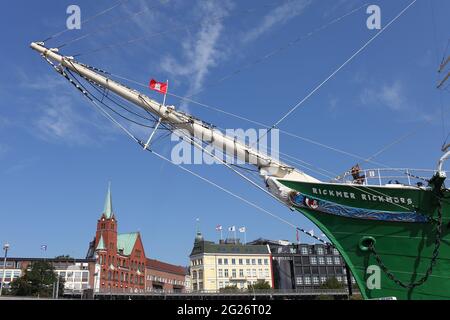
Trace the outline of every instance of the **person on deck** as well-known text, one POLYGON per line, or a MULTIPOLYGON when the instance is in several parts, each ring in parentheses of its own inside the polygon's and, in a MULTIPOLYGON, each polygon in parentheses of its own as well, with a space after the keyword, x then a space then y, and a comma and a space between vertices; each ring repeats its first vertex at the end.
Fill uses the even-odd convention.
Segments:
POLYGON ((353 178, 353 183, 358 184, 363 184, 365 180, 365 175, 360 175, 361 170, 359 166, 359 164, 357 164, 351 168, 351 174, 353 178))

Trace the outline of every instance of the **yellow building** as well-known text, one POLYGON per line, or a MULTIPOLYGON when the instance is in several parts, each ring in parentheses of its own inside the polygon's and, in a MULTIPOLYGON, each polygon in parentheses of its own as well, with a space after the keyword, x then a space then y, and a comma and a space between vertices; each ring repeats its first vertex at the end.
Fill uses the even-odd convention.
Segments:
POLYGON ((272 275, 272 269, 270 249, 268 245, 245 245, 240 243, 239 240, 227 241, 220 241, 218 244, 213 242, 204 240, 200 232, 198 232, 195 240, 193 249, 190 255, 190 270, 192 287, 193 291, 216 291, 228 286, 237 286, 238 289, 246 289, 249 284, 254 284, 259 281, 266 281, 273 288, 272 275))

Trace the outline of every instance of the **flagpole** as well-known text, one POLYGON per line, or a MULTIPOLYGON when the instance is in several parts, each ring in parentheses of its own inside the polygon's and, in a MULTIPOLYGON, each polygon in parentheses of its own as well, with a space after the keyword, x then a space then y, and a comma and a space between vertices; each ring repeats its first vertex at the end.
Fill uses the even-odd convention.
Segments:
POLYGON ((220 240, 223 240, 223 231, 221 227, 220 232, 220 240))
POLYGON ((166 98, 168 90, 168 80, 166 80, 167 87, 166 88, 166 93, 164 95, 163 102, 162 106, 164 107, 165 106, 166 98))

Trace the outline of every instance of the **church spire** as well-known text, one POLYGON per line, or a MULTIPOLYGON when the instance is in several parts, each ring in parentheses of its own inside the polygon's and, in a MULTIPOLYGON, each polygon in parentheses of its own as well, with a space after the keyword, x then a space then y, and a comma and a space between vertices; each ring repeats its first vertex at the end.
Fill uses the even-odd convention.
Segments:
POLYGON ((114 215, 112 205, 111 187, 111 183, 109 183, 106 197, 105 202, 103 213, 107 219, 109 219, 114 215))

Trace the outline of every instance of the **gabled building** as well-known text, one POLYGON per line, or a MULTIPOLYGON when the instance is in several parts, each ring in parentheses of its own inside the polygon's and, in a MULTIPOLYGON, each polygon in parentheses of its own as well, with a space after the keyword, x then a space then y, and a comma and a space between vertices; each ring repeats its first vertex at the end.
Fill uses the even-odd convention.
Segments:
POLYGON ((222 240, 218 243, 205 240, 200 232, 197 232, 193 248, 190 257, 190 268, 192 288, 193 291, 218 291, 226 287, 235 286, 239 289, 244 290, 249 286, 261 281, 266 282, 273 288, 272 267, 272 262, 270 250, 268 245, 251 245, 243 244, 237 239, 232 239, 222 240))
POLYGON ((90 243, 87 258, 95 258, 97 262, 96 269, 96 276, 94 286, 95 292, 130 292, 137 293, 145 291, 145 273, 146 257, 140 234, 139 232, 125 233, 120 234, 117 232, 118 228, 118 222, 112 204, 112 198, 110 186, 109 185, 103 212, 97 222, 96 234, 94 240, 90 243))

